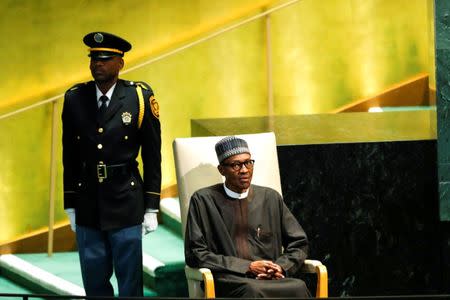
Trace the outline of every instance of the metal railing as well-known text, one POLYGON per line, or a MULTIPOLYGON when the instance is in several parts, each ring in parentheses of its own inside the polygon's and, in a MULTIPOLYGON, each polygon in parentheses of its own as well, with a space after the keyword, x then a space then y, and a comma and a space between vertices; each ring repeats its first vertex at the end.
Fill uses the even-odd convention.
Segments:
MULTIPOLYGON (((225 26, 221 29, 208 34, 184 45, 171 50, 165 51, 161 54, 155 57, 122 71, 121 74, 125 74, 157 62, 212 39, 216 37, 264 17, 266 26, 265 28, 266 40, 267 87, 268 95, 267 103, 268 103, 267 109, 269 117, 273 115, 273 95, 272 72, 271 44, 270 29, 270 15, 275 12, 301 1, 302 0, 291 0, 272 7, 262 12, 250 17, 245 18, 238 22, 232 21, 232 25, 225 26)), ((64 94, 60 94, 33 104, 2 115, 0 115, 0 120, 2 120, 35 108, 51 103, 52 105, 51 155, 50 160, 49 212, 48 231, 48 256, 52 256, 53 252, 54 216, 57 165, 55 156, 58 142, 57 138, 58 118, 59 120, 58 111, 59 100, 63 98, 64 94)), ((269 129, 272 128, 269 121, 269 129)))
MULTIPOLYGON (((156 299, 186 299, 188 298, 176 297, 115 297, 93 296, 84 296, 62 295, 34 294, 12 294, 0 293, 0 300, 4 297, 9 300, 12 299, 16 299, 20 298, 24 300, 35 299, 103 299, 112 299, 116 300, 127 299, 141 300, 156 299)), ((450 294, 442 294, 440 295, 413 295, 373 296, 356 296, 334 297, 330 297, 326 299, 345 300, 410 300, 408 299, 417 300, 423 300, 450 299, 450 294)), ((312 299, 310 298, 295 298, 298 299, 312 299)), ((274 298, 277 299, 283 299, 281 298, 274 298)), ((228 299, 226 298, 220 298, 223 299, 228 299)))

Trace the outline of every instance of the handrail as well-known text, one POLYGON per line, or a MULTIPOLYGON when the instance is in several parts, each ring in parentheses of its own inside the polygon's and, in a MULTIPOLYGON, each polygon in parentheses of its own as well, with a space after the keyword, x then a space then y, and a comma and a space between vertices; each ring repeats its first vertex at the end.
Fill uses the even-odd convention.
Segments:
MULTIPOLYGON (((409 299, 419 300, 449 299, 450 294, 419 294, 413 294, 411 295, 394 295, 372 296, 349 296, 331 297, 328 299, 345 300, 411 300, 409 299)), ((93 299, 107 299, 111 300, 112 298, 109 296, 91 296, 69 295, 36 294, 3 293, 0 293, 0 299, 6 297, 5 299, 17 298, 21 298, 24 300, 32 299, 36 298, 41 299, 86 299, 84 300, 93 299)), ((130 299, 130 297, 118 296, 113 298, 116 300, 130 299)), ((133 300, 148 300, 148 297, 132 297, 133 300)), ((187 298, 177 297, 172 297, 169 299, 177 299, 182 300, 187 298)), ((167 299, 169 298, 163 297, 153 297, 152 299, 167 299)))
MULTIPOLYGON (((124 70, 120 74, 125 74, 141 68, 150 64, 157 62, 182 51, 186 50, 220 35, 233 30, 246 24, 266 16, 274 12, 301 1, 302 0, 291 0, 284 3, 273 7, 263 12, 256 15, 243 20, 235 24, 230 25, 196 40, 185 45, 181 46, 150 59, 139 64, 124 70)), ((52 97, 33 104, 8 113, 0 115, 0 120, 7 118, 42 105, 44 105, 57 100, 63 97, 64 93, 57 95, 52 97)))
POLYGON ((64 94, 59 94, 48 99, 37 102, 33 104, 19 109, 2 115, 0 115, 0 120, 4 119, 23 112, 27 111, 40 106, 46 104, 53 102, 64 96, 64 94))
MULTIPOLYGON (((22 298, 24 300, 35 299, 33 298, 40 299, 82 299, 87 300, 91 299, 95 299, 99 300, 102 299, 109 300, 113 299, 109 296, 96 296, 74 295, 68 295, 46 294, 31 294, 9 293, 0 293, 0 298, 5 297, 4 299, 18 298, 22 298)), ((148 297, 143 296, 141 297, 132 297, 133 300, 148 300, 148 297)), ((114 298, 115 300, 130 299, 130 297, 118 296, 114 298)), ((157 299, 156 297, 152 299, 157 299)), ((179 298, 180 300, 183 298, 179 298)))
POLYGON ((130 68, 121 73, 124 74, 147 65, 158 61, 182 51, 190 48, 199 44, 207 41, 213 38, 222 34, 233 30, 246 24, 268 15, 276 11, 301 1, 302 0, 292 0, 267 10, 254 16, 232 25, 226 27, 210 34, 202 38, 200 38, 183 46, 177 48, 173 50, 130 68))

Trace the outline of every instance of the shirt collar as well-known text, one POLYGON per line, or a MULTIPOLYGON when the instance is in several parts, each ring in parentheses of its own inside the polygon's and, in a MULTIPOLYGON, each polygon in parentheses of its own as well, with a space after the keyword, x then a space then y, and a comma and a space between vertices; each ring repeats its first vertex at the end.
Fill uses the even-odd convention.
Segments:
POLYGON ((249 189, 248 189, 243 193, 237 193, 233 191, 226 187, 225 183, 223 183, 224 189, 226 194, 230 197, 234 199, 240 199, 247 198, 249 191, 249 189))
MULTIPOLYGON (((107 96, 109 100, 110 100, 114 91, 115 87, 117 83, 117 82, 107 91, 108 92, 104 95, 107 96)), ((97 101, 99 101, 99 99, 103 94, 100 90, 97 85, 95 85, 96 89, 96 93, 97 101)))

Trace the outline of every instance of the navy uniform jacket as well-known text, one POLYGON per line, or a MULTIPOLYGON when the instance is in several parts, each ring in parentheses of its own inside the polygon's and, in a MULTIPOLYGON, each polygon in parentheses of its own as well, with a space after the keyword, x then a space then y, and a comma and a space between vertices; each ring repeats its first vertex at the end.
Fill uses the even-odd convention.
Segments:
POLYGON ((135 82, 118 80, 106 112, 102 120, 97 120, 98 110, 95 85, 93 81, 77 85, 68 90, 65 95, 62 117, 63 132, 64 208, 76 208, 76 221, 78 225, 107 230, 142 224, 145 208, 159 209, 161 182, 161 132, 157 104, 150 87, 142 83, 145 108, 141 125, 138 129, 139 103, 135 82), (102 180, 98 178, 98 164, 106 164, 108 177, 102 180), (143 166, 143 179, 139 172, 136 159, 140 149, 143 166))

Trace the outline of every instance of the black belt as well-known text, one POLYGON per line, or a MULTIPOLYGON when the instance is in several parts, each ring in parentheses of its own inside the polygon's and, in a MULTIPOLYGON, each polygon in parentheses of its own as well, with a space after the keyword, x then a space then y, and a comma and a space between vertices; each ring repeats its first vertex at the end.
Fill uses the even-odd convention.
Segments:
POLYGON ((120 175, 124 175, 129 174, 131 167, 131 165, 126 163, 124 164, 118 164, 108 165, 101 163, 100 163, 96 165, 97 178, 101 183, 104 179, 114 177, 120 175))

